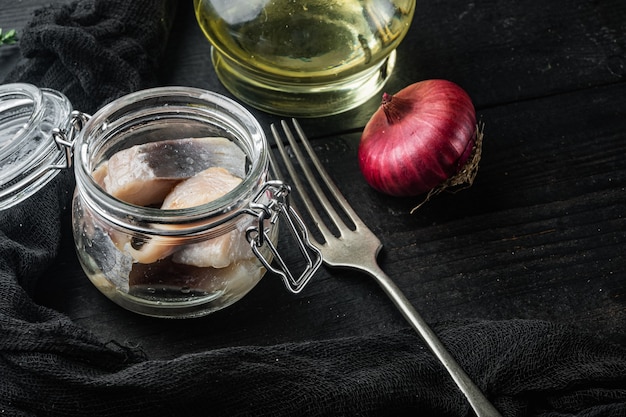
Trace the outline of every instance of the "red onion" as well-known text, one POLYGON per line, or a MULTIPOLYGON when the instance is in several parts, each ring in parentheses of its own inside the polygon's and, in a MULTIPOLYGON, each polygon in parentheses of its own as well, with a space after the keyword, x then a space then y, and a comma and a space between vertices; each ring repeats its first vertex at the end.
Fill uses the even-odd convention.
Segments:
POLYGON ((475 110, 469 95, 455 83, 444 80, 426 80, 410 85, 394 95, 383 94, 382 104, 366 125, 362 135, 358 153, 360 168, 367 182, 376 190, 394 196, 415 196, 430 192, 438 192, 442 188, 463 183, 471 185, 477 169, 482 134, 476 124, 475 110))

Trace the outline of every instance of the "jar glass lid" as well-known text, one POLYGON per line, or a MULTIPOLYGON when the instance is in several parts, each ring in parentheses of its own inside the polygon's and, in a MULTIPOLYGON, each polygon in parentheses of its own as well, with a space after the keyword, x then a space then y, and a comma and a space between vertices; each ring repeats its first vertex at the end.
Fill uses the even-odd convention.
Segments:
POLYGON ((59 172, 58 167, 65 165, 65 154, 57 145, 53 137, 54 129, 65 129, 68 125, 72 108, 68 99, 60 93, 53 90, 43 89, 27 84, 0 84, 0 209, 5 209, 17 204, 37 192, 59 172))

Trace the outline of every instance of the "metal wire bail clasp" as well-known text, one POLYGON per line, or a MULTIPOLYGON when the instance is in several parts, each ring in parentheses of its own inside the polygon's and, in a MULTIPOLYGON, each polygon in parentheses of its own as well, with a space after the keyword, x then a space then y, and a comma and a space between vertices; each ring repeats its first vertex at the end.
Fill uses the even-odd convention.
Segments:
POLYGON ((64 169, 72 167, 73 153, 73 147, 76 134, 80 131, 91 116, 76 110, 71 113, 67 129, 54 128, 52 131, 52 137, 59 150, 65 150, 65 162, 60 164, 50 165, 47 169, 64 169))
POLYGON ((320 251, 309 241, 308 232, 303 222, 289 202, 290 187, 279 180, 267 182, 254 200, 250 205, 250 212, 258 218, 258 222, 247 230, 246 236, 251 246, 252 251, 268 270, 280 276, 283 280, 286 287, 293 293, 299 293, 309 281, 322 264, 322 256, 320 251), (304 269, 299 273, 295 274, 287 264, 286 260, 279 253, 277 248, 268 236, 269 228, 265 226, 267 221, 275 227, 280 219, 280 224, 285 224, 305 261, 304 269), (272 257, 268 258, 261 252, 262 247, 268 247, 272 257), (269 191, 273 197, 267 202, 261 202, 269 191), (273 257, 277 267, 271 265, 273 257))

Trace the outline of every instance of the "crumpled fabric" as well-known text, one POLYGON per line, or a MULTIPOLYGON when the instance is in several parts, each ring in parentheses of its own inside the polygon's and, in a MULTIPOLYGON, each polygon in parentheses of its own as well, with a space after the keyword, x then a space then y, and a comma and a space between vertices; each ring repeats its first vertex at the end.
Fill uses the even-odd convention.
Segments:
MULTIPOLYGON (((412 330, 267 346, 243 346, 211 350, 158 361, 113 341, 103 341, 62 314, 36 303, 31 297, 41 278, 63 279, 50 272, 57 254, 73 187, 72 173, 63 172, 31 199, 0 214, 0 416, 194 416, 217 415, 240 416, 472 416, 470 406, 439 363, 412 330)), ((525 320, 465 321, 435 324, 434 328, 445 345, 503 416, 626 416, 626 348, 548 322, 525 320)), ((159 84, 156 76, 173 17, 173 0, 108 1, 90 0, 63 6, 50 6, 39 11, 21 36, 21 49, 25 58, 6 80, 26 82, 64 92, 79 110, 92 111, 123 94, 159 84)))
POLYGON ((17 81, 29 83, 61 91, 71 99, 75 109, 92 114, 105 104, 128 93, 158 85, 158 71, 176 9, 176 0, 132 1, 114 0, 109 1, 80 1, 65 5, 55 5, 37 10, 32 19, 20 35, 20 50, 25 59, 6 78, 4 82, 17 81))

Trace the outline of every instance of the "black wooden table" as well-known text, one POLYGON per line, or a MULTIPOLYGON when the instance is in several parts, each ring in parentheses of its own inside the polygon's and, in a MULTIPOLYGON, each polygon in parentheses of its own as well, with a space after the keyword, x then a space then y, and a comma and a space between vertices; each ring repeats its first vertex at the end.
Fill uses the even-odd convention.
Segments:
MULTIPOLYGON (((331 117, 301 121, 326 167, 353 206, 384 244, 379 263, 431 324, 464 319, 542 319, 570 325, 620 343, 626 342, 626 4, 623 0, 589 1, 491 1, 478 3, 454 0, 419 2, 410 33, 398 49, 398 64, 385 90, 392 93, 413 82, 431 78, 445 78, 460 84, 472 97, 486 134, 480 171, 473 187, 456 194, 442 194, 412 214, 408 212, 420 199, 385 197, 367 186, 359 171, 356 156, 361 130, 380 102, 378 96, 354 111, 331 117)), ((357 273, 322 268, 301 295, 287 293, 279 278, 268 275, 245 298, 229 308, 204 318, 183 321, 148 318, 125 311, 102 296, 88 280, 76 260, 68 218, 62 253, 39 287, 36 301, 63 312, 105 340, 113 339, 143 349, 150 358, 170 358, 185 353, 227 346, 259 345, 373 333, 407 326, 373 281, 357 273)), ((161 77, 163 84, 199 87, 229 95, 216 79, 210 62, 209 45, 196 24, 190 0, 180 4, 161 77)), ((0 1, 0 27, 21 29, 34 9, 48 2, 36 0, 0 1)), ((0 47, 0 79, 15 65, 20 53, 16 46, 0 47)), ((279 118, 251 109, 265 127, 279 118)))

